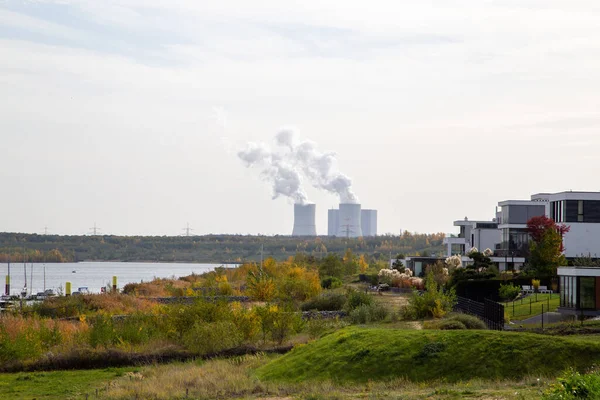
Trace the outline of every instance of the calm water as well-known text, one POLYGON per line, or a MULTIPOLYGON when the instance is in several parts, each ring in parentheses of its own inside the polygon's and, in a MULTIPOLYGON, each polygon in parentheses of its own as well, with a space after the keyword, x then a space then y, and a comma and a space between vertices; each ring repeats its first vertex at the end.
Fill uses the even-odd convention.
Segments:
MULTIPOLYGON (((80 262, 78 263, 45 263, 33 263, 33 280, 31 280, 31 263, 26 264, 28 292, 36 293, 44 290, 44 266, 45 264, 46 289, 56 289, 60 287, 64 288, 67 281, 72 282, 72 290, 76 291, 79 287, 88 287, 90 292, 99 293, 101 288, 112 282, 112 276, 118 276, 118 287, 122 288, 126 283, 131 283, 151 280, 155 278, 166 278, 186 276, 194 273, 198 274, 212 270, 221 265, 217 264, 153 263, 109 262, 80 262)), ((24 270, 23 263, 11 263, 11 294, 19 294, 24 286, 24 270)), ((7 263, 0 263, 1 288, 0 293, 4 294, 4 285, 8 267, 7 263)))

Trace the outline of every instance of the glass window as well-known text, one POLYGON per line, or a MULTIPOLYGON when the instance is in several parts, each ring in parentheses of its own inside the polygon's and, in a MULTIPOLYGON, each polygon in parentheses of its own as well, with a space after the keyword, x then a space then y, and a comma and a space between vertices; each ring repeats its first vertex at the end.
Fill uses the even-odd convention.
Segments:
POLYGON ((560 276, 560 305, 561 307, 565 307, 565 288, 566 290, 565 283, 565 278, 564 276, 560 276))
POLYGON ((577 278, 575 277, 570 277, 570 290, 569 307, 574 308, 576 308, 577 304, 577 278))
POLYGON ((579 277, 579 309, 595 309, 595 277, 579 277))

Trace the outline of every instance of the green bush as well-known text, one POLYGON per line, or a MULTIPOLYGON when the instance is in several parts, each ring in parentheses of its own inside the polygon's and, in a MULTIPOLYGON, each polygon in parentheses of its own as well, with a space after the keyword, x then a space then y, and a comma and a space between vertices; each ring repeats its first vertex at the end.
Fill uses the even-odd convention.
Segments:
POLYGON ((375 303, 369 305, 363 304, 350 311, 349 316, 351 323, 356 324, 366 324, 371 322, 375 322, 385 320, 389 314, 389 310, 382 305, 375 303))
POLYGON ((440 321, 438 325, 437 324, 438 329, 443 330, 450 330, 467 329, 467 327, 462 322, 457 320, 448 319, 446 320, 440 321))
POLYGON ((571 369, 563 373, 561 377, 557 379, 557 383, 552 386, 543 396, 543 400, 557 400, 586 399, 600 399, 600 371, 595 371, 583 375, 572 369, 571 369))
POLYGON ((448 320, 457 321, 461 322, 467 329, 473 329, 484 330, 488 328, 485 322, 475 316, 461 313, 457 313, 449 317, 448 320))
POLYGON ((325 277, 321 282, 321 284, 322 288, 327 289, 333 289, 341 287, 343 283, 339 278, 333 277, 325 277))
POLYGON ((337 311, 343 309, 344 305, 346 304, 347 298, 343 293, 324 293, 319 296, 312 299, 302 304, 301 307, 302 311, 309 311, 313 310, 322 311, 337 311))
POLYGON ((373 299, 370 294, 352 289, 347 291, 347 297, 346 310, 349 312, 363 305, 369 305, 373 304, 373 299))
POLYGON ((198 321, 193 326, 183 337, 183 341, 185 345, 189 350, 198 354, 210 354, 219 352, 225 350, 235 348, 241 345, 242 341, 242 336, 231 321, 220 321, 209 323, 198 321))
POLYGON ((507 301, 512 300, 518 296, 520 292, 521 291, 519 287, 514 285, 512 283, 508 284, 501 284, 499 290, 499 297, 503 300, 507 301))
POLYGON ((426 277, 426 281, 425 285, 426 289, 423 293, 414 291, 409 299, 408 305, 405 310, 405 316, 410 319, 422 319, 428 317, 440 318, 452 311, 456 301, 456 296, 453 289, 443 292, 435 281, 432 273, 428 273, 426 277))
POLYGON ((89 336, 90 345, 95 348, 100 346, 107 347, 112 345, 118 342, 118 338, 113 325, 113 321, 110 316, 98 315, 91 322, 91 326, 89 336))

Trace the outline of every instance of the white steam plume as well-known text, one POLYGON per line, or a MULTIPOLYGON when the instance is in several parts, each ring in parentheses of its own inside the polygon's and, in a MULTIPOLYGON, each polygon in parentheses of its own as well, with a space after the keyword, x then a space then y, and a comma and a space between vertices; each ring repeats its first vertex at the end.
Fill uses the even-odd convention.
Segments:
POLYGON ((238 152, 238 157, 244 161, 249 168, 255 166, 262 169, 261 174, 265 179, 272 184, 273 192, 273 199, 283 196, 290 198, 297 204, 308 204, 307 196, 303 189, 301 175, 293 165, 286 163, 280 155, 274 153, 266 146, 262 144, 249 143, 246 149, 238 152))
POLYGON ((357 203, 358 199, 352 189, 352 179, 336 170, 337 164, 336 154, 333 152, 324 152, 319 151, 315 143, 310 141, 300 141, 295 131, 290 128, 284 128, 276 136, 276 143, 281 147, 287 149, 287 152, 283 155, 287 158, 295 165, 300 168, 307 177, 316 188, 323 189, 338 195, 340 199, 340 203, 357 203))

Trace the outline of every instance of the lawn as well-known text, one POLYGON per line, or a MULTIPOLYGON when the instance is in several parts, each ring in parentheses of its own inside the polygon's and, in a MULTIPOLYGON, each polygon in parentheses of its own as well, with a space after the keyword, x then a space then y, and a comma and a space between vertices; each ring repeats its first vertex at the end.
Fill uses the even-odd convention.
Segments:
POLYGON ((552 381, 532 377, 509 380, 493 381, 477 379, 469 379, 462 382, 452 383, 438 381, 425 384, 410 382, 402 378, 379 382, 375 381, 363 382, 308 381, 304 382, 271 382, 257 379, 254 371, 272 360, 280 358, 259 355, 227 360, 212 360, 202 364, 192 363, 180 363, 145 367, 134 379, 122 378, 113 381, 111 389, 104 398, 116 400, 148 399, 177 400, 188 398, 202 399, 215 398, 225 399, 230 398, 265 399, 291 398, 320 400, 331 399, 383 399, 388 398, 410 400, 424 399, 437 400, 462 399, 502 399, 506 400, 539 399, 541 391, 545 390, 552 381))
POLYGON ((6 373, 0 374, 0 399, 23 400, 49 400, 82 399, 88 393, 90 398, 94 398, 97 388, 100 394, 105 391, 108 382, 136 369, 132 368, 110 368, 102 370, 86 370, 19 373, 10 374, 6 373))
POLYGON ((303 382, 309 380, 331 380, 337 382, 366 382, 370 380, 385 380, 403 378, 413 382, 444 380, 449 383, 479 378, 488 380, 517 379, 526 376, 553 377, 570 367, 583 371, 595 364, 600 357, 600 343, 589 341, 578 341, 536 334, 490 331, 391 330, 387 329, 349 327, 306 345, 296 347, 293 351, 258 369, 257 374, 261 379, 288 382, 303 382))
POLYGON ((505 307, 505 313, 511 321, 516 320, 523 320, 541 314, 543 309, 544 312, 555 311, 560 304, 560 294, 534 294, 524 298, 513 302, 503 303, 505 307))

